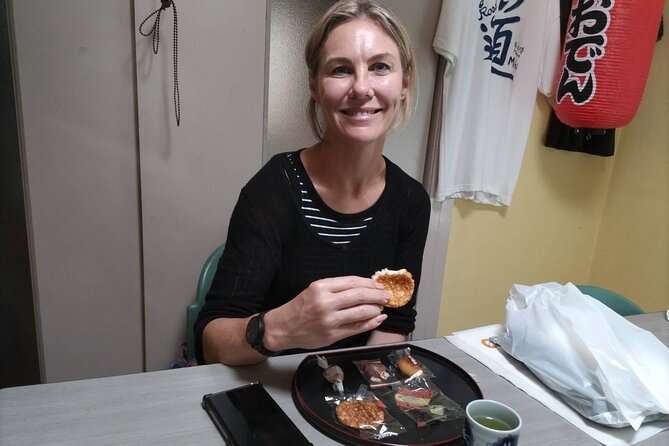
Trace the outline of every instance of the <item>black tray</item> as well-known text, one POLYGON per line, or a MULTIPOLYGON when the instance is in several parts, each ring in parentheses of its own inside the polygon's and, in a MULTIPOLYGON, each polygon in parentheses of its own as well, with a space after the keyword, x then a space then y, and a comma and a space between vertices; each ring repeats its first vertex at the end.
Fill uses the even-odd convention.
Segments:
MULTIPOLYGON (((379 445, 414 445, 429 446, 462 444, 463 419, 432 423, 420 428, 412 420, 391 404, 386 404, 388 411, 407 429, 402 434, 380 440, 373 440, 360 437, 357 429, 349 428, 341 424, 335 419, 332 409, 324 400, 325 396, 334 394, 331 384, 322 377, 323 369, 318 366, 316 355, 312 354, 304 358, 294 374, 292 386, 292 395, 297 408, 307 421, 324 434, 342 443, 356 446, 379 445)), ((325 357, 330 365, 339 365, 344 372, 344 381, 345 393, 355 393, 361 384, 367 383, 352 361, 363 359, 381 359, 386 365, 390 366, 387 355, 394 351, 409 347, 412 356, 434 374, 432 380, 443 393, 457 403, 464 409, 469 402, 483 397, 480 388, 467 373, 454 363, 433 352, 414 345, 403 344, 352 350, 344 350, 318 355, 325 357)))

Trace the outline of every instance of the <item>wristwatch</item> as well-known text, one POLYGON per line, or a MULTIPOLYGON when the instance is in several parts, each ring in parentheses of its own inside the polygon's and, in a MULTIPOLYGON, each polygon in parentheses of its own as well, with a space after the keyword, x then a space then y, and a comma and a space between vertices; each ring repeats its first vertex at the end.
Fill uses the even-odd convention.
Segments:
POLYGON ((263 344, 263 339, 265 331, 264 316, 266 312, 263 311, 249 320, 246 329, 246 341, 250 344, 253 349, 266 356, 274 356, 280 353, 266 349, 263 344))

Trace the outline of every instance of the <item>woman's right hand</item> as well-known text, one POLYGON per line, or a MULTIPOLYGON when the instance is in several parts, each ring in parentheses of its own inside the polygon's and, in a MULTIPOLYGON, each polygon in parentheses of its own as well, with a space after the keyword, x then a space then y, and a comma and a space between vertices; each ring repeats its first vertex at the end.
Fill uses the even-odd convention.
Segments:
POLYGON ((313 282, 296 297, 284 305, 266 313, 265 318, 265 347, 271 350, 278 351, 293 348, 315 349, 327 346, 344 338, 375 329, 388 317, 382 313, 383 307, 388 301, 390 293, 370 278, 355 276, 344 276, 324 279, 313 282))

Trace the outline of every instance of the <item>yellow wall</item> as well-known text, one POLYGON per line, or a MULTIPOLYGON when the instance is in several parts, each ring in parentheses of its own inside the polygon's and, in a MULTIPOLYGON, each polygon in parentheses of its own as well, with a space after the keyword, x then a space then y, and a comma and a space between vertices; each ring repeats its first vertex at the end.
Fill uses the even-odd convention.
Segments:
MULTIPOLYGON (((533 284, 551 281, 595 284, 613 289, 631 297, 646 311, 657 311, 669 307, 669 47, 668 36, 656 45, 651 72, 642 104, 633 122, 617 132, 615 156, 607 158, 546 148, 543 144, 548 126, 550 107, 545 97, 538 96, 523 164, 511 206, 507 208, 496 208, 458 199, 454 203, 437 335, 444 335, 456 330, 505 321, 504 307, 510 287, 515 283, 533 284)), ((665 17, 669 17, 669 8, 665 3, 665 17)))
MULTIPOLYGON (((619 148, 616 152, 614 168, 591 269, 590 279, 593 284, 603 284, 631 298, 647 311, 657 311, 669 308, 669 35, 665 35, 655 48, 652 67, 642 103, 633 121, 621 131, 619 148)), ((669 19, 669 3, 665 3, 664 17, 669 19)))

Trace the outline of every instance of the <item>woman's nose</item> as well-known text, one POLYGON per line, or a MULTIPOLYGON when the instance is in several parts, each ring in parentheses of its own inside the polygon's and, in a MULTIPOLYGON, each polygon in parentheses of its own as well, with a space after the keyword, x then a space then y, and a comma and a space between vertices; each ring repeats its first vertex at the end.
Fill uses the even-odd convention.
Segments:
POLYGON ((362 98, 363 97, 373 97, 373 90, 369 73, 367 70, 365 70, 355 74, 352 87, 350 93, 352 97, 362 98))

